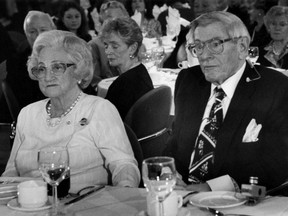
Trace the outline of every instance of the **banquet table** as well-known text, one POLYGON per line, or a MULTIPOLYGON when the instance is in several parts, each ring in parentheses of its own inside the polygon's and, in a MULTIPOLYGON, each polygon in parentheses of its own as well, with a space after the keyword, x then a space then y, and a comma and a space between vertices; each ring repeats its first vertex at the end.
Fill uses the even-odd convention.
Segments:
MULTIPOLYGON (((149 70, 149 74, 152 80, 155 89, 156 88, 162 85, 170 86, 169 87, 171 88, 172 96, 172 101, 170 111, 170 115, 174 115, 174 101, 173 97, 175 84, 176 79, 180 69, 175 69, 161 68, 157 71, 153 68, 149 70)), ((101 97, 105 98, 109 87, 117 77, 112 77, 110 78, 104 79, 99 82, 97 88, 97 95, 101 97)))
MULTIPOLYGON (((92 194, 84 199, 70 205, 63 207, 62 210, 66 215, 83 216, 97 215, 106 216, 124 216, 130 215, 137 216, 141 216, 145 215, 146 208, 146 197, 147 193, 145 189, 141 188, 130 188, 106 186, 105 188, 92 194)), ((256 216, 281 216, 288 215, 288 197, 268 197, 261 202, 254 206, 250 206, 242 205, 237 207, 233 207, 225 209, 221 209, 222 212, 227 213, 244 214, 256 216)), ((11 216, 36 216, 49 215, 49 210, 31 212, 27 212, 16 210, 12 210, 4 205, 0 205, 0 215, 11 216)), ((205 209, 190 205, 186 207, 182 207, 177 216, 184 216, 188 215, 195 216, 209 216, 213 215, 205 209)), ((188 191, 175 191, 181 195, 185 195, 188 191)), ((61 200, 62 203, 68 200, 61 200)))

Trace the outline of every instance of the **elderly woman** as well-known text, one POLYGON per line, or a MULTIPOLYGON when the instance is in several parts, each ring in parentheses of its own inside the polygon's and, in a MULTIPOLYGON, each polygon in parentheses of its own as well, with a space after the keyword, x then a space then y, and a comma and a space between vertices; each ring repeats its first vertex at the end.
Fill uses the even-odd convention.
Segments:
POLYGON ((288 69, 288 54, 287 56, 288 50, 288 7, 282 6, 273 6, 267 13, 264 18, 264 23, 269 34, 272 39, 268 45, 259 48, 259 57, 258 61, 261 65, 274 67, 277 68, 288 69))
POLYGON ((48 98, 29 105, 21 110, 18 120, 15 139, 10 157, 3 176, 40 177, 37 162, 37 153, 39 149, 48 146, 67 146, 69 152, 71 183, 70 192, 76 192, 89 185, 102 184, 111 184, 119 186, 137 187, 140 180, 140 173, 122 122, 118 112, 110 102, 101 98, 83 93, 81 89, 87 86, 91 79, 93 71, 92 57, 89 47, 84 40, 80 39, 70 32, 57 30, 53 30, 39 35, 33 47, 33 51, 28 64, 29 77, 38 81, 40 89, 48 98))
POLYGON ((120 75, 110 86, 107 93, 106 98, 114 104, 118 110, 123 120, 131 107, 141 96, 153 89, 153 84, 146 68, 139 60, 138 55, 139 49, 141 46, 143 38, 140 28, 134 20, 130 18, 118 18, 108 21, 103 28, 101 37, 105 47, 105 52, 111 66, 117 67, 120 73, 120 75))

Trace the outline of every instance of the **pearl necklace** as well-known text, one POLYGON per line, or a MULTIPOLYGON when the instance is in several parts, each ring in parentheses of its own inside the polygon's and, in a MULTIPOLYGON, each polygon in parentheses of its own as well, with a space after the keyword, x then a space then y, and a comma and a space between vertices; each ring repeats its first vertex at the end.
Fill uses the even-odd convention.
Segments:
POLYGON ((59 125, 62 120, 75 106, 80 99, 80 98, 82 94, 82 92, 80 92, 76 99, 72 104, 60 117, 54 118, 55 121, 54 122, 52 116, 51 112, 51 108, 52 104, 51 105, 51 100, 48 101, 47 108, 47 112, 48 116, 46 120, 47 121, 47 125, 51 127, 55 127, 55 126, 59 125))

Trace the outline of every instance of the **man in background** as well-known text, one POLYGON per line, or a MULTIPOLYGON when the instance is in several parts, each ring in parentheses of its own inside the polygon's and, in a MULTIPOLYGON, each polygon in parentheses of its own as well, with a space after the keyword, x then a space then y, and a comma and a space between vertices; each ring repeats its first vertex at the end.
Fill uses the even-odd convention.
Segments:
POLYGON ((28 43, 28 45, 22 51, 12 58, 7 61, 7 80, 18 101, 20 108, 22 108, 27 105, 33 102, 43 99, 44 95, 39 90, 38 82, 30 79, 26 66, 29 55, 30 56, 34 42, 39 34, 46 31, 52 30, 56 28, 49 14, 44 13, 40 11, 30 11, 25 18, 23 27, 28 43))

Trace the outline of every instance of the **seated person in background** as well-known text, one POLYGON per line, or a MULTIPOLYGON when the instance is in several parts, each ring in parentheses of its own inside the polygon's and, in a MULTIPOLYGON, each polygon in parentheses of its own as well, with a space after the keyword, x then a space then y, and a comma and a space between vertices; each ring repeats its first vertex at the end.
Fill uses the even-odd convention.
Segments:
MULTIPOLYGON (((89 43, 92 49, 93 60, 94 64, 94 71, 93 78, 91 82, 91 84, 94 89, 96 88, 98 83, 103 79, 111 77, 118 76, 119 75, 119 71, 115 68, 110 65, 106 56, 103 42, 101 41, 99 37, 95 37, 97 38, 92 39, 89 43)), ((123 17, 129 17, 129 15, 123 4, 117 1, 110 1, 102 4, 100 9, 99 18, 100 23, 103 25, 104 21, 105 21, 112 18, 123 17)), ((97 32, 100 34, 101 30, 100 32, 97 32)))
POLYGON ((120 71, 120 75, 110 86, 107 93, 106 98, 114 104, 118 110, 123 120, 124 119, 129 110, 138 99, 146 93, 154 88, 152 81, 145 66, 139 61, 138 55, 139 49, 141 46, 143 38, 142 33, 140 28, 134 20, 128 17, 126 18, 119 18, 110 20, 104 24, 101 35, 101 38, 104 44, 107 57, 111 66, 115 67, 120 71))
POLYGON ((167 59, 166 58, 163 64, 163 68, 178 68, 178 64, 179 62, 187 60, 187 55, 185 49, 186 40, 186 36, 189 30, 188 26, 187 28, 183 28, 180 32, 178 36, 178 39, 174 49, 173 50, 167 59))
POLYGON ((272 39, 269 44, 265 46, 259 47, 259 57, 257 61, 262 65, 267 66, 273 67, 277 68, 288 69, 288 7, 284 6, 273 6, 267 13, 264 18, 264 22, 267 29, 272 39))
MULTIPOLYGON (((9 59, 14 55, 15 55, 16 50, 8 32, 4 26, 0 23, 0 48, 1 46, 0 53, 0 82, 6 78, 7 74, 7 70, 6 63, 7 59, 9 59)), ((6 101, 5 97, 1 95, 3 95, 2 90, 0 90, 0 111, 1 115, 0 118, 0 122, 12 122, 6 101)))
POLYGON ((70 192, 74 193, 87 186, 94 185, 110 184, 119 186, 138 187, 140 175, 124 126, 116 109, 110 102, 101 98, 83 93, 81 89, 88 86, 91 80, 93 72, 92 54, 86 42, 68 31, 53 30, 39 35, 33 47, 33 51, 28 63, 29 76, 39 82, 39 86, 44 95, 48 98, 29 105, 22 109, 19 115, 17 124, 16 135, 10 157, 3 176, 41 177, 37 162, 37 153, 41 148, 49 146, 67 146, 70 160, 70 192))
POLYGON ((58 19, 56 23, 58 28, 56 29, 69 31, 74 33, 79 37, 83 39, 87 42, 91 40, 92 38, 90 34, 88 32, 88 25, 87 21, 86 16, 82 7, 76 2, 69 0, 71 1, 63 1, 60 5, 59 11, 58 14, 58 19))
MULTIPOLYGON (((166 0, 167 7, 168 6, 169 6, 178 10, 180 14, 180 16, 188 21, 192 21, 194 18, 194 8, 192 7, 193 5, 194 4, 190 3, 194 1, 192 0, 189 1, 189 5, 187 0, 166 0), (188 4, 188 8, 187 6, 188 4)), ((166 27, 167 23, 166 17, 168 16, 168 9, 159 14, 158 19, 161 25, 162 33, 164 35, 166 35, 166 31, 167 31, 166 27)), ((182 25, 181 27, 183 27, 182 25)))
POLYGON ((27 63, 28 57, 31 53, 34 42, 40 33, 47 31, 52 30, 56 28, 49 14, 44 13, 40 11, 30 11, 25 18, 23 27, 27 40, 29 44, 23 52, 19 53, 14 57, 8 60, 7 61, 7 81, 11 87, 16 97, 21 108, 29 104, 34 102, 46 98, 39 89, 38 82, 30 79, 27 70, 27 63))
POLYGON ((188 190, 202 191, 215 190, 234 190, 235 180, 238 185, 249 182, 249 177, 254 176, 259 177, 259 185, 265 186, 270 189, 283 183, 288 178, 288 173, 283 171, 287 169, 288 159, 288 78, 282 74, 262 66, 255 65, 251 67, 246 61, 250 40, 250 36, 246 27, 238 17, 230 13, 217 11, 204 14, 193 21, 190 26, 189 36, 187 40, 188 47, 192 54, 198 58, 200 65, 182 70, 177 77, 175 88, 175 116, 172 129, 172 135, 164 154, 174 157, 177 169, 182 176, 184 187, 188 190))
POLYGON ((162 36, 161 27, 161 25, 159 21, 154 19, 152 12, 151 2, 147 0, 127 0, 126 2, 126 6, 128 11, 130 15, 131 16, 135 14, 135 10, 141 13, 141 23, 140 27, 144 36, 148 38, 150 38, 157 37, 157 38, 162 36))

